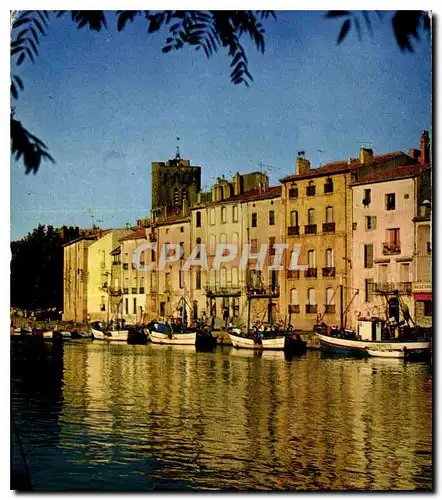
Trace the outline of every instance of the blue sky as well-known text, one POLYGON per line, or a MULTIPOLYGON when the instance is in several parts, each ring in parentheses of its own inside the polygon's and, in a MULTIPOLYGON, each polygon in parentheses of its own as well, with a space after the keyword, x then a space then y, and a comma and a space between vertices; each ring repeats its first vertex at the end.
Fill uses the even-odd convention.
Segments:
POLYGON ((34 64, 27 62, 17 69, 26 87, 16 103, 17 116, 29 130, 45 141, 57 164, 44 163, 37 174, 24 175, 24 168, 13 162, 11 168, 11 236, 13 240, 23 236, 39 224, 91 226, 91 213, 101 227, 122 227, 150 214, 150 165, 152 161, 164 161, 174 156, 179 136, 181 156, 202 167, 202 185, 208 188, 217 176, 259 170, 260 162, 280 168, 269 172, 272 184, 277 184, 279 178, 293 172, 297 150, 304 150, 312 165, 357 156, 361 141, 370 141, 375 154, 418 147, 421 130, 431 128, 431 65, 430 42, 427 36, 417 45, 415 54, 401 53, 395 43, 388 13, 381 23, 373 16, 373 37, 365 30, 361 41, 353 30, 339 47, 335 42, 343 19, 325 20, 322 12, 284 12, 266 22, 266 50, 263 56, 247 42, 249 67, 254 80, 249 88, 233 85, 229 80, 230 60, 223 51, 207 61, 203 52, 188 48, 166 54, 160 52, 167 35, 165 31, 150 35, 142 18, 118 34, 112 13, 108 14, 109 30, 100 33, 76 29, 68 17, 53 20, 39 47, 40 55, 34 64))

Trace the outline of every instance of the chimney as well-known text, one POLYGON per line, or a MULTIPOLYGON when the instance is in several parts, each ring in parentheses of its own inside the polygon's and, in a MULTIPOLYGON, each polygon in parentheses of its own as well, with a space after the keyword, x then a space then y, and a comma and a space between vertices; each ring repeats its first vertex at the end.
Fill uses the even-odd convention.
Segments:
POLYGON ((233 176, 232 181, 234 194, 235 196, 241 194, 241 177, 239 173, 238 173, 233 176))
POLYGON ((420 162, 421 164, 425 164, 430 162, 430 142, 429 135, 428 131, 424 130, 423 130, 420 141, 421 143, 421 147, 420 162))
POLYGON ((360 151, 360 162, 361 164, 365 164, 373 161, 373 149, 363 148, 361 148, 360 151))
POLYGON ((408 153, 409 156, 413 158, 413 159, 416 163, 420 162, 421 151, 417 149, 410 149, 408 153))
POLYGON ((306 174, 310 172, 310 165, 311 167, 310 161, 302 157, 297 156, 296 161, 296 175, 302 175, 306 174))

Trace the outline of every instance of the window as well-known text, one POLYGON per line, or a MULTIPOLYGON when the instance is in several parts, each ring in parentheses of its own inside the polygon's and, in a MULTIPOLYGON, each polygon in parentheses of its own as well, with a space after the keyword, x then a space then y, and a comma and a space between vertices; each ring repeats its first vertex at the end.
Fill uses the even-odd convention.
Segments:
POLYGON ((227 271, 225 267, 222 267, 220 270, 220 284, 221 288, 225 288, 227 283, 227 271))
POLYGON ((387 243, 391 245, 399 245, 400 243, 400 230, 399 228, 396 228, 392 229, 387 229, 387 243))
POLYGON ((308 253, 308 267, 311 268, 315 268, 315 251, 313 250, 309 250, 308 253))
POLYGON ((251 226, 253 227, 257 227, 257 213, 252 213, 251 226))
POLYGON ((209 281, 210 285, 212 288, 215 287, 216 279, 216 271, 212 269, 212 270, 209 271, 209 281))
POLYGON ((373 298, 373 279, 371 278, 367 279, 365 279, 365 302, 371 302, 373 298))
POLYGON ((324 186, 324 194, 334 193, 333 192, 333 182, 331 178, 328 178, 325 183, 324 186))
POLYGON ((129 299, 127 298, 125 298, 125 313, 126 315, 129 314, 129 299))
POLYGON ((298 198, 298 188, 292 186, 289 190, 289 198, 294 199, 298 198))
POLYGON ((314 305, 316 304, 315 293, 315 289, 311 288, 309 289, 308 290, 308 305, 314 305))
POLYGON ((209 237, 209 254, 211 255, 215 255, 216 249, 216 236, 212 234, 209 237))
POLYGON ((430 300, 426 300, 428 301, 423 301, 424 307, 424 316, 432 316, 432 301, 430 300))
POLYGON ((100 306, 101 311, 106 311, 105 301, 105 297, 103 295, 101 298, 101 308, 100 306))
POLYGON ((407 283, 411 282, 410 277, 410 264, 406 263, 401 263, 400 266, 400 282, 403 283, 407 283))
POLYGON ((332 305, 334 302, 334 289, 331 287, 330 287, 326 289, 326 304, 328 305, 332 305))
POLYGON ((237 245, 239 240, 239 236, 237 232, 233 232, 235 233, 232 233, 232 244, 237 245))
POLYGON ((373 244, 365 244, 364 247, 364 268, 372 268, 373 266, 373 244))
POLYGON ((137 303, 137 299, 135 298, 133 298, 133 314, 136 314, 137 312, 137 307, 136 309, 137 303))
POLYGON ((196 290, 201 290, 201 269, 197 269, 196 271, 196 275, 195 286, 196 290))
POLYGON ((199 245, 200 245, 202 240, 201 239, 199 236, 197 239, 196 237, 196 244, 199 245))
POLYGON ((253 239, 249 241, 251 242, 250 243, 251 247, 250 249, 252 253, 257 253, 258 251, 258 241, 257 239, 253 239))
POLYGON ((298 212, 296 211, 291 211, 290 216, 290 226, 292 227, 296 227, 299 225, 298 222, 298 212))
POLYGON ((333 250, 329 248, 329 249, 326 250, 326 267, 330 268, 333 267, 333 250))
POLYGON ((299 304, 298 299, 298 292, 296 288, 292 288, 290 292, 290 304, 294 305, 298 305, 299 304))
POLYGON ((371 201, 371 189, 365 189, 364 192, 364 197, 362 201, 364 206, 364 207, 368 207, 371 201))
POLYGON ((272 210, 270 210, 269 213, 269 225, 275 225, 275 212, 272 210))
POLYGON ((234 267, 232 268, 231 269, 231 278, 233 288, 238 286, 238 268, 234 267))
POLYGON ((315 223, 315 210, 313 208, 308 210, 308 225, 314 225, 315 223))
POLYGON ((196 227, 201 227, 201 213, 202 212, 198 211, 196 213, 196 227))
POLYGON ((309 196, 314 196, 315 194, 316 189, 315 186, 311 180, 310 182, 306 189, 306 195, 309 196))
POLYGON ((381 284, 386 284, 387 282, 388 269, 388 265, 384 264, 380 265, 378 270, 379 282, 381 284))
POLYGON ((232 218, 233 222, 237 222, 238 220, 238 207, 237 205, 233 205, 232 210, 232 218))
POLYGON ((216 221, 216 219, 215 208, 211 208, 213 209, 210 209, 210 225, 214 225, 216 221))
POLYGON ((269 245, 268 247, 269 255, 275 255, 276 251, 276 250, 274 246, 276 241, 276 237, 270 237, 269 240, 269 245))
POLYGON ((330 207, 326 207, 326 223, 332 223, 333 221, 333 207, 329 206, 330 207))
POLYGON ((376 224, 377 220, 376 216, 366 216, 365 219, 365 227, 366 231, 376 229, 376 224))
POLYGON ((386 194, 385 198, 386 210, 395 210, 395 194, 393 193, 389 193, 391 194, 386 194))
POLYGON ((227 211, 226 207, 222 207, 221 210, 221 223, 226 223, 227 217, 227 211))

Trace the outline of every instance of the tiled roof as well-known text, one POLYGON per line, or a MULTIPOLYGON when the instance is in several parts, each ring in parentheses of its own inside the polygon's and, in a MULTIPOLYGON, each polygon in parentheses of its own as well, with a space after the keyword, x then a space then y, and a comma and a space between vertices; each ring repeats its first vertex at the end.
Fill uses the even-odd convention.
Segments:
MULTIPOLYGON (((352 158, 351 161, 347 160, 332 162, 315 169, 312 169, 307 173, 301 175, 297 174, 290 175, 280 179, 280 182, 286 182, 299 180, 313 177, 329 175, 352 170, 361 166, 360 160, 356 158, 352 158)), ((373 156, 373 161, 369 163, 372 165, 389 161, 397 157, 404 155, 404 152, 399 151, 386 154, 373 156)))
POLYGON ((141 239, 146 238, 146 229, 144 228, 137 228, 136 230, 123 237, 119 239, 119 241, 132 240, 137 239, 141 239))
POLYGON ((187 222, 190 220, 190 216, 185 216, 185 218, 182 214, 178 214, 176 215, 172 215, 165 218, 158 219, 155 224, 158 226, 169 225, 167 224, 183 223, 187 222))
POLYGON ((113 249, 110 253, 112 255, 117 255, 121 253, 121 245, 119 245, 113 249))
POLYGON ((192 209, 196 209, 202 206, 209 206, 229 203, 240 202, 245 202, 278 197, 281 195, 281 186, 271 186, 264 190, 259 188, 252 189, 245 192, 241 194, 232 196, 223 200, 212 202, 201 203, 199 206, 197 205, 191 207, 192 209))
POLYGON ((352 185, 356 185, 372 183, 388 181, 419 176, 423 170, 426 170, 429 166, 429 164, 421 165, 423 164, 415 164, 413 165, 399 166, 394 169, 390 170, 381 170, 377 172, 372 173, 360 179, 352 185))

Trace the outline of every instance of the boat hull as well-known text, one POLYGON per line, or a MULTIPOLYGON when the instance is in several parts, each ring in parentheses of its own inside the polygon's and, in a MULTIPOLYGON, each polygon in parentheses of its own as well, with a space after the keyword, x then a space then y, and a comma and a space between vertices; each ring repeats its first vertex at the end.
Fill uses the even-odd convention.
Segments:
POLYGON ((195 345, 197 333, 196 332, 182 333, 172 333, 168 334, 155 331, 151 330, 149 334, 150 341, 155 344, 174 345, 195 345))
POLYGON ((422 341, 396 341, 392 342, 384 341, 380 342, 378 341, 356 340, 348 339, 321 334, 316 332, 322 350, 329 353, 351 356, 364 357, 368 356, 385 357, 395 357, 412 358, 414 353, 419 353, 420 357, 430 353, 430 342, 422 341))
POLYGON ((229 333, 229 336, 232 343, 233 347, 238 348, 248 349, 269 350, 283 350, 285 345, 285 336, 277 337, 269 339, 262 339, 262 343, 260 344, 255 343, 254 339, 250 338, 247 338, 229 333))
POLYGON ((126 330, 110 331, 104 332, 96 329, 92 329, 92 332, 94 340, 114 341, 118 341, 127 342, 128 338, 128 331, 126 330))

